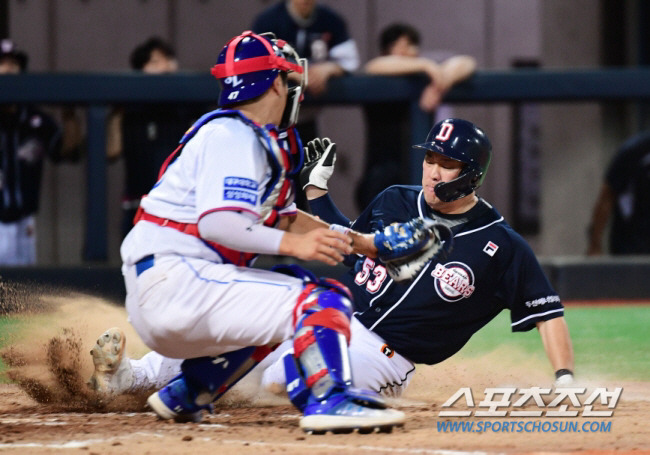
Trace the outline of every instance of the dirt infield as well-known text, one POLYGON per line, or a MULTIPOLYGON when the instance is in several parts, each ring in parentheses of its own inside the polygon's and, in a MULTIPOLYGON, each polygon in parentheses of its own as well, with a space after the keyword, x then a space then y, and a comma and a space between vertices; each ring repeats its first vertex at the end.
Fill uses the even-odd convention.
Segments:
MULTIPOLYGON (((283 399, 258 390, 254 373, 226 396, 211 415, 206 415, 201 424, 176 424, 160 421, 144 409, 144 396, 127 396, 111 399, 90 392, 84 384, 92 369, 89 351, 98 335, 107 327, 119 325, 127 330, 129 355, 139 356, 146 350, 125 322, 124 309, 87 296, 60 296, 41 301, 40 312, 26 316, 27 321, 2 354, 14 384, 0 384, 0 453, 43 454, 48 453, 129 454, 246 454, 273 453, 296 454, 363 453, 420 454, 491 453, 650 453, 650 383, 619 381, 602 382, 594 378, 578 386, 587 388, 577 405, 569 405, 568 410, 578 410, 577 417, 511 417, 512 410, 542 410, 545 414, 554 395, 550 394, 542 407, 530 402, 522 409, 511 406, 520 395, 513 395, 507 417, 477 417, 487 387, 549 387, 546 370, 525 355, 500 349, 480 358, 456 357, 433 367, 420 367, 405 397, 390 403, 408 414, 406 426, 387 434, 305 435, 298 427, 299 414, 283 399), (611 417, 584 417, 585 400, 597 387, 613 391, 619 386, 623 390, 611 417), (453 406, 453 411, 470 410, 470 417, 439 417, 442 406, 461 387, 470 387, 476 406, 468 406, 462 397, 453 406), (439 425, 447 423, 473 425, 472 431, 443 431, 439 425)), ((606 411, 608 406, 597 401, 593 410, 606 411)))

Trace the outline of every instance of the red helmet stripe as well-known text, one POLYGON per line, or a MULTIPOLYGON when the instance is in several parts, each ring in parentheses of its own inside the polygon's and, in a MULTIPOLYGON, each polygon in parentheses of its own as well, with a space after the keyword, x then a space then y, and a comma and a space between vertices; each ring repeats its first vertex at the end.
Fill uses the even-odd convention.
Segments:
MULTIPOLYGON (((218 79, 246 73, 274 69, 279 69, 285 71, 293 71, 301 74, 304 70, 301 66, 290 62, 284 58, 277 56, 268 40, 250 31, 246 31, 238 36, 233 38, 227 45, 227 49, 224 63, 214 65, 211 70, 211 74, 218 79), (269 56, 261 56, 247 59, 235 62, 234 56, 237 45, 246 37, 251 37, 255 38, 263 44, 269 53, 269 56)), ((282 42, 282 47, 285 43, 286 42, 282 42)))
POLYGON ((227 52, 226 50, 225 62, 226 72, 232 73, 234 69, 234 56, 236 48, 239 43, 244 37, 244 35, 241 35, 234 38, 229 42, 227 52))
POLYGON ((211 70, 211 74, 217 78, 223 78, 258 71, 274 69, 279 69, 285 71, 294 71, 300 73, 304 72, 302 67, 274 55, 272 56, 261 56, 235 62, 227 60, 225 63, 214 65, 211 70))

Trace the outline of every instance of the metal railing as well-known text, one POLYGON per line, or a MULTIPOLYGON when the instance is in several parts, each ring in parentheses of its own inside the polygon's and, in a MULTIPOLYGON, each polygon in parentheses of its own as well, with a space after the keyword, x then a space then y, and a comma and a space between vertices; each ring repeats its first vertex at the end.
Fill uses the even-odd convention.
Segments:
MULTIPOLYGON (((110 105, 128 103, 213 103, 218 99, 219 88, 214 79, 208 74, 182 73, 154 76, 130 73, 74 73, 34 73, 21 75, 0 77, 0 103, 26 102, 43 104, 82 105, 87 107, 87 200, 84 261, 103 261, 107 259, 107 167, 105 150, 106 138, 105 124, 110 105)), ((526 69, 507 71, 480 71, 467 81, 454 87, 444 98, 447 103, 484 103, 534 101, 545 102, 602 101, 650 101, 650 69, 621 69, 548 70, 526 69)), ((420 93, 427 81, 424 76, 397 77, 353 75, 330 80, 326 94, 317 99, 306 98, 305 104, 340 105, 358 105, 381 102, 402 102, 409 106, 410 138, 413 143, 426 136, 433 119, 417 107, 420 93)), ((409 175, 418 175, 421 158, 412 155, 409 160, 409 175)))

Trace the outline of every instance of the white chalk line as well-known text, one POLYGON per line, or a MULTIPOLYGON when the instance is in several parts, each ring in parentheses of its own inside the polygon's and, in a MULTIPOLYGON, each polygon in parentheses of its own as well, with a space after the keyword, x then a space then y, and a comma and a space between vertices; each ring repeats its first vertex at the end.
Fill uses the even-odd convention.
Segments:
POLYGON ((9 448, 37 448, 60 449, 68 449, 89 447, 89 445, 120 441, 142 436, 151 437, 151 436, 160 438, 164 435, 148 432, 137 432, 126 435, 114 436, 115 437, 81 440, 75 440, 63 442, 38 443, 34 442, 18 443, 0 443, 0 449, 9 448))
POLYGON ((332 450, 347 450, 358 451, 360 450, 374 452, 381 451, 395 453, 438 455, 497 455, 497 452, 444 450, 439 449, 392 447, 385 446, 353 445, 331 444, 320 443, 314 444, 308 442, 302 443, 292 443, 270 442, 243 440, 221 440, 220 442, 226 444, 236 444, 252 446, 270 447, 303 448, 307 449, 312 448, 318 448, 332 450))
MULTIPOLYGON (((307 450, 315 448, 330 450, 364 451, 368 452, 387 451, 404 454, 441 455, 495 455, 495 452, 445 450, 413 447, 397 447, 316 443, 309 441, 299 443, 289 442, 270 442, 250 440, 232 439, 222 440, 218 438, 202 437, 195 439, 203 441, 218 441, 225 444, 275 448, 281 447, 288 448, 301 448, 307 450)), ((157 432, 137 432, 129 434, 118 435, 107 438, 102 438, 42 443, 30 442, 18 443, 0 443, 0 449, 9 448, 37 448, 60 449, 73 449, 87 447, 91 445, 121 441, 143 436, 148 437, 162 438, 165 436, 157 432)), ((33 418, 13 418, 9 416, 0 419, 0 423, 29 423, 39 425, 66 425, 70 423, 56 418, 41 419, 33 418)), ((205 423, 197 425, 201 428, 212 429, 220 429, 229 428, 229 426, 216 423, 205 423)), ((297 415, 283 415, 282 419, 296 419, 297 415)), ((134 413, 127 416, 134 416, 134 413)))
MULTIPOLYGON (((493 452, 475 451, 465 451, 434 449, 411 447, 413 448, 381 446, 314 443, 307 441, 301 443, 256 441, 252 440, 226 439, 207 437, 200 437, 195 439, 207 442, 213 441, 225 444, 275 448, 296 448, 303 449, 307 452, 311 449, 316 448, 330 450, 339 450, 375 452, 379 451, 406 454, 439 455, 497 455, 493 452)), ((88 447, 95 444, 101 444, 145 437, 163 438, 166 436, 158 432, 137 432, 126 435, 119 435, 107 438, 101 438, 43 443, 32 442, 16 443, 0 443, 0 449, 33 448, 62 449, 75 449, 88 447)), ((227 428, 227 426, 216 424, 201 424, 201 428, 227 428)))

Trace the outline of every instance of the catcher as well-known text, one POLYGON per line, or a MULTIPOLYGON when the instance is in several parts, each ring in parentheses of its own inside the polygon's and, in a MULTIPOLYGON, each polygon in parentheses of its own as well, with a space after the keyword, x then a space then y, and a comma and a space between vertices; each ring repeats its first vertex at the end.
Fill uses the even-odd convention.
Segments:
MULTIPOLYGON (((538 329, 555 375, 556 385, 568 385, 573 379, 573 351, 560 299, 551 287, 531 249, 494 208, 474 193, 484 180, 491 158, 491 144, 483 131, 468 121, 448 118, 434 126, 424 143, 414 146, 423 152, 422 186, 392 186, 377 196, 352 224, 339 212, 327 194, 327 183, 334 169, 336 145, 327 139, 311 141, 306 149, 307 161, 301 175, 301 183, 306 190, 312 212, 328 222, 351 227, 354 231, 391 233, 395 223, 403 223, 416 217, 432 219, 438 224, 431 228, 437 240, 420 244, 411 257, 393 260, 387 251, 381 260, 363 256, 348 256, 345 263, 352 268, 339 279, 352 291, 355 311, 351 324, 350 362, 355 385, 396 397, 405 390, 415 371, 415 364, 436 364, 458 352, 473 335, 504 309, 510 309, 512 331, 538 329), (453 238, 441 224, 451 230, 453 238)), ((124 361, 123 333, 118 329, 110 329, 101 336, 92 352, 97 369, 91 381, 96 389, 116 393, 153 386, 178 371, 177 361, 151 352, 139 360, 124 361)), ((305 391, 291 356, 281 346, 274 356, 277 360, 264 370, 263 385, 288 384, 289 397, 299 406, 305 391)), ((381 236, 375 236, 375 245, 382 245, 381 236)), ((409 223, 399 226, 398 233, 407 226, 416 227, 409 223)))

